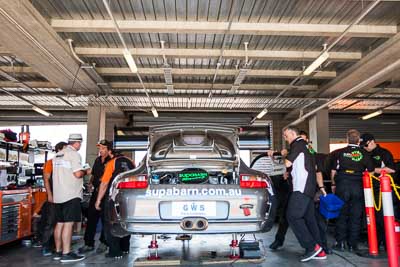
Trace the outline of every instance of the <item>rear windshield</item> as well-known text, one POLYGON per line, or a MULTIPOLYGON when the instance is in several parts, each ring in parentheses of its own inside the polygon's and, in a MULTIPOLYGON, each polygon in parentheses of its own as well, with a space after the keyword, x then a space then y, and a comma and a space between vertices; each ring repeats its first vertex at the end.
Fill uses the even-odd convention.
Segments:
POLYGON ((182 133, 176 132, 178 133, 171 133, 157 140, 157 141, 152 147, 152 160, 173 159, 227 159, 231 160, 235 159, 236 150, 235 149, 236 144, 232 143, 229 139, 218 133, 202 132, 186 132, 182 133))

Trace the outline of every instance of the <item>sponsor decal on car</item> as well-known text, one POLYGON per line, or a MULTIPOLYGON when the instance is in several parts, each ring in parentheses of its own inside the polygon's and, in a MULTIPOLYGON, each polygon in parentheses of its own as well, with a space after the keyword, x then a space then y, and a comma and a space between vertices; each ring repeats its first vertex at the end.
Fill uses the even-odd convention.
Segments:
POLYGON ((157 189, 147 189, 146 192, 146 196, 160 197, 167 196, 241 196, 242 194, 241 189, 234 189, 212 188, 205 188, 199 189, 195 188, 189 189, 191 188, 181 188, 171 187, 173 188, 163 189, 165 188, 157 189))

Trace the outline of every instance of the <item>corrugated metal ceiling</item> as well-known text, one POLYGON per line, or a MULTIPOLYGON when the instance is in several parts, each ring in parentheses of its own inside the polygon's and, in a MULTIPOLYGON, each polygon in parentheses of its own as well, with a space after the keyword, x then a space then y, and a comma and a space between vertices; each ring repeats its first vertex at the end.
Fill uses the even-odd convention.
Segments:
MULTIPOLYGON (((350 24, 372 1, 344 0, 268 0, 111 0, 110 4, 114 15, 118 20, 179 21, 194 21, 227 22, 232 15, 232 22, 266 23, 350 24)), ((122 33, 129 48, 160 48, 160 41, 164 40, 166 49, 222 49, 225 40, 225 50, 244 50, 244 43, 249 42, 249 50, 270 50, 321 51, 324 43, 332 43, 335 37, 319 36, 293 36, 225 34, 149 33, 122 33)), ((148 90, 156 108, 220 110, 234 109, 251 111, 263 108, 281 90, 243 90, 239 88, 234 95, 230 96, 230 89, 214 89, 212 98, 205 97, 210 91, 206 88, 198 88, 194 87, 182 89, 175 89, 173 96, 168 96, 165 86, 148 90)), ((52 107, 64 107, 66 103, 50 94, 57 94, 64 97, 74 106, 85 108, 89 105, 106 105, 119 106, 125 109, 151 107, 150 100, 143 96, 146 90, 126 88, 122 86, 111 91, 115 94, 133 94, 129 96, 107 96, 96 98, 85 96, 65 96, 60 88, 36 88, 44 95, 32 95, 32 101, 38 105, 52 107)), ((102 20, 110 20, 101 0, 42 0, 31 2, 46 19, 102 20)), ((123 48, 116 33, 102 32, 58 32, 59 36, 64 40, 68 38, 73 39, 75 47, 101 48, 123 48)), ((392 1, 384 1, 359 23, 365 25, 398 25, 400 21, 400 2, 392 1)), ((360 52, 364 56, 389 39, 386 38, 347 37, 340 42, 331 50, 342 52, 360 52)), ((302 70, 313 60, 265 60, 252 58, 251 70, 302 70)), ((174 69, 215 69, 219 59, 206 57, 167 57, 168 64, 174 69)), ((308 99, 300 100, 309 92, 298 87, 288 94, 294 99, 281 98, 269 107, 278 111, 300 108, 309 103, 308 99)), ((85 62, 94 63, 97 68, 128 68, 127 64, 122 56, 107 56, 100 57, 81 57, 85 62)), ((173 75, 173 83, 201 83, 212 87, 213 75, 193 75, 173 75)), ((244 84, 268 85, 273 84, 289 84, 293 78, 283 77, 248 77, 244 78, 244 84)), ((139 68, 162 68, 164 63, 161 55, 152 56, 133 56, 139 68)), ((351 110, 364 110, 381 108, 391 103, 390 98, 388 101, 378 100, 365 100, 351 106, 351 110)), ((336 71, 338 76, 356 62, 331 62, 322 65, 322 71, 336 71)), ((133 74, 129 76, 118 74, 112 76, 104 76, 104 80, 109 83, 139 83, 138 78, 133 74)), ((21 82, 38 81, 47 81, 41 74, 16 72, 11 74, 21 82)), ((222 58, 221 70, 234 70, 244 62, 243 58, 222 58)), ((163 75, 142 75, 144 83, 166 83, 163 75)), ((235 77, 217 75, 214 82, 218 84, 234 85, 235 77)), ((328 83, 330 79, 310 79, 305 80, 304 84, 321 87, 328 83)), ((333 110, 340 110, 356 101, 354 100, 342 100, 329 107, 333 110)), ((0 66, 10 67, 12 58, 8 56, 0 55, 0 66)), ((20 94, 29 93, 29 89, 8 87, 7 91, 20 94)), ((375 94, 374 97, 389 98, 398 97, 397 92, 375 94)), ((10 96, 0 94, 0 105, 9 106, 10 96)), ((13 64, 17 66, 27 66, 22 60, 15 58, 13 64)), ((22 101, 14 98, 14 105, 27 105, 22 101)), ((398 104, 387 108, 392 110, 400 109, 398 104)), ((369 97, 360 93, 358 97, 369 97)), ((0 81, 7 80, 0 76, 0 81)), ((311 108, 320 104, 316 102, 311 108)))

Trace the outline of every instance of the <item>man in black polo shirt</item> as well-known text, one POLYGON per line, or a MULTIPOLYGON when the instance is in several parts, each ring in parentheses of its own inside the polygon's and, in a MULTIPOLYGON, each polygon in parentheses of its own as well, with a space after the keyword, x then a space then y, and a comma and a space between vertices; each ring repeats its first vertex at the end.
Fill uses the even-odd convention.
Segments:
MULTIPOLYGON (((93 166, 91 178, 89 182, 89 190, 93 190, 90 200, 88 208, 88 216, 87 225, 84 237, 85 245, 79 249, 79 253, 84 253, 89 252, 94 250, 95 243, 94 238, 95 237, 97 224, 101 216, 99 211, 95 207, 95 203, 97 198, 99 186, 101 182, 100 180, 103 174, 106 163, 111 159, 110 154, 113 147, 112 142, 105 140, 100 140, 97 145, 99 151, 99 155, 96 159, 93 166)), ((99 238, 100 243, 98 248, 96 252, 99 253, 106 251, 107 247, 103 229, 102 228, 100 239, 99 238)))
POLYGON ((314 212, 314 203, 313 199, 316 191, 316 165, 314 156, 310 153, 307 142, 299 136, 299 129, 293 126, 289 126, 283 129, 284 138, 291 145, 285 163, 287 168, 292 167, 291 173, 293 186, 293 191, 289 198, 287 209, 287 218, 288 222, 300 244, 306 250, 304 255, 300 259, 301 262, 305 262, 317 257, 323 250, 320 245, 320 235, 314 212))
MULTIPOLYGON (((366 133, 361 136, 360 146, 364 148, 369 154, 375 168, 374 171, 374 176, 379 177, 382 170, 385 170, 389 174, 395 174, 396 167, 391 152, 386 149, 381 147, 376 143, 373 134, 366 133)), ((384 245, 385 243, 384 220, 383 219, 383 210, 382 208, 378 211, 376 211, 376 219, 377 229, 378 245, 384 245)), ((380 190, 380 181, 373 179, 373 190, 376 202, 379 198, 380 190)))
POLYGON ((372 162, 369 156, 365 150, 359 147, 360 134, 356 129, 352 129, 347 132, 348 147, 336 150, 331 153, 331 169, 332 191, 341 199, 345 202, 345 203, 336 222, 336 231, 335 235, 336 243, 333 249, 344 251, 346 244, 346 240, 350 251, 357 251, 361 226, 362 214, 364 207, 363 185, 362 176, 364 171, 367 170, 370 172, 374 170, 372 162))

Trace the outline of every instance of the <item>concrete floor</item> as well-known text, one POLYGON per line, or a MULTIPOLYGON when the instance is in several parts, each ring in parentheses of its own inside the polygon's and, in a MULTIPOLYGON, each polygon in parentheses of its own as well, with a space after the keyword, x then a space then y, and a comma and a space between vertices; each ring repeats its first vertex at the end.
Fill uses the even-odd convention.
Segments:
MULTIPOLYGON (((176 241, 174 236, 166 240, 158 240, 159 246, 159 254, 163 259, 182 260, 182 266, 192 266, 199 265, 201 261, 209 266, 290 266, 324 266, 328 267, 367 266, 375 267, 382 266, 387 266, 387 259, 369 259, 360 257, 348 252, 329 255, 327 260, 312 260, 306 263, 299 263, 299 258, 303 252, 293 234, 289 229, 284 247, 275 252, 271 251, 268 247, 273 240, 275 232, 274 228, 272 232, 255 236, 261 241, 263 253, 266 257, 262 263, 255 263, 251 261, 239 262, 226 262, 222 264, 210 264, 210 257, 211 251, 217 251, 217 257, 225 258, 229 253, 230 235, 194 236, 192 240, 188 242, 176 241)), ((0 267, 22 266, 26 267, 47 266, 54 266, 60 264, 49 257, 41 257, 41 248, 32 248, 22 247, 19 241, 18 242, 0 247, 0 267)), ((110 267, 119 266, 135 266, 135 262, 139 258, 147 257, 147 247, 150 241, 150 237, 133 236, 131 240, 131 253, 120 260, 107 259, 101 254, 89 253, 84 261, 73 264, 67 264, 70 266, 106 266, 110 267)), ((74 243, 75 250, 82 245, 82 240, 74 243)), ((159 262, 156 266, 166 266, 168 262, 159 262)), ((246 239, 252 239, 254 235, 246 235, 246 239)), ((330 244, 334 243, 330 238, 330 244)))

